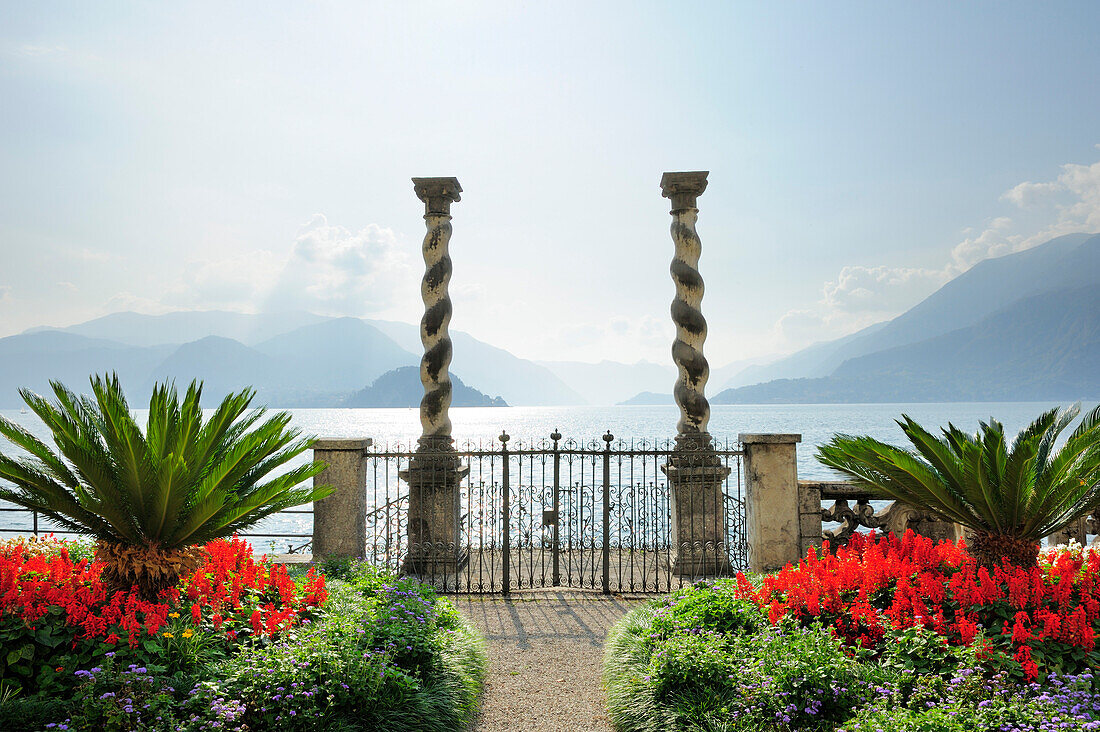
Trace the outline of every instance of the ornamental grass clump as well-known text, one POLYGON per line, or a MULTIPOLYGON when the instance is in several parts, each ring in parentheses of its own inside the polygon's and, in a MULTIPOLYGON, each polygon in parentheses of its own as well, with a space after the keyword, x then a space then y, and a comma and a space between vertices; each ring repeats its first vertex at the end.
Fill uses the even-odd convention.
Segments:
POLYGON ((938 438, 904 414, 898 424, 915 449, 914 453, 866 436, 837 435, 818 448, 817 459, 860 485, 884 497, 932 511, 971 530, 970 551, 980 564, 990 569, 1006 561, 1025 568, 1035 566, 1041 540, 1062 529, 1100 506, 1100 405, 1085 415, 1060 448, 1056 441, 1080 413, 1077 405, 1065 410, 1053 409, 1039 416, 1008 445, 1003 425, 994 420, 981 424, 977 434, 967 434, 950 423, 938 438))
POLYGON ((22 389, 22 398, 52 432, 56 452, 21 426, 0 416, 0 433, 28 455, 22 457, 0 454, 0 477, 14 483, 14 488, 0 486, 0 499, 41 513, 62 527, 94 539, 103 582, 112 590, 128 590, 135 585, 144 599, 152 601, 204 562, 202 546, 210 541, 232 535, 281 510, 320 499, 332 492, 329 486, 305 487, 303 483, 320 473, 324 466, 314 462, 302 464, 269 478, 311 447, 290 425, 290 415, 283 412, 268 416, 264 409, 248 410, 256 392, 249 389, 228 395, 206 420, 202 419, 202 383, 192 382, 181 401, 173 384, 156 384, 149 402, 145 431, 136 423, 117 376, 91 378, 91 396, 79 396, 58 382, 52 382, 54 401, 22 389))

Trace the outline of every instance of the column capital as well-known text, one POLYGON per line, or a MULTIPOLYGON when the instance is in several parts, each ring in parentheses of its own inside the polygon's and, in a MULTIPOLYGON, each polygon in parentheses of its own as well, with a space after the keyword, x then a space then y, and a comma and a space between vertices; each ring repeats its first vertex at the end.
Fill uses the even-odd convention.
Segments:
POLYGON ((665 172, 662 176, 660 183, 663 197, 672 199, 672 213, 679 210, 696 208, 696 199, 706 190, 709 171, 692 171, 688 172, 665 172))
POLYGON ((425 203, 425 216, 434 214, 439 215, 450 215, 450 204, 461 200, 460 195, 462 189, 456 177, 440 177, 418 178, 412 178, 417 197, 425 203))

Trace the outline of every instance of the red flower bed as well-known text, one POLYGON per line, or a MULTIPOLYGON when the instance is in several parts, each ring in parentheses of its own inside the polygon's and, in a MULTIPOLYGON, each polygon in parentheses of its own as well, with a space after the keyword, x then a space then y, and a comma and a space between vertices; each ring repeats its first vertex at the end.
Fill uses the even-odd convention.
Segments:
POLYGON ((902 629, 919 625, 938 633, 948 644, 969 645, 980 639, 992 654, 1000 650, 1010 654, 1028 680, 1036 678, 1040 664, 1075 672, 1095 662, 1095 636, 1100 627, 1100 553, 1044 552, 1038 567, 1029 570, 1006 565, 990 571, 980 567, 966 551, 964 543, 935 542, 908 532, 903 538, 855 534, 849 544, 831 553, 826 548, 819 554, 811 550, 797 566, 790 565, 766 578, 758 591, 743 576, 738 576, 739 594, 766 609, 773 623, 790 614, 805 623, 821 620, 849 645, 879 650, 888 628, 902 629))
POLYGON ((314 575, 311 569, 301 594, 283 566, 255 560, 247 543, 235 537, 230 540, 215 540, 204 547, 209 558, 198 570, 183 579, 179 587, 161 593, 159 602, 144 602, 135 591, 109 594, 99 580, 102 564, 90 560, 73 561, 64 543, 37 543, 11 542, 0 549, 0 623, 10 630, 14 619, 31 631, 63 613, 65 624, 73 631, 71 644, 74 649, 79 641, 97 639, 112 645, 124 637, 131 648, 136 647, 142 634, 155 635, 182 611, 188 613, 196 626, 207 620, 233 638, 242 629, 268 636, 299 621, 302 615, 326 600, 324 577, 314 575))

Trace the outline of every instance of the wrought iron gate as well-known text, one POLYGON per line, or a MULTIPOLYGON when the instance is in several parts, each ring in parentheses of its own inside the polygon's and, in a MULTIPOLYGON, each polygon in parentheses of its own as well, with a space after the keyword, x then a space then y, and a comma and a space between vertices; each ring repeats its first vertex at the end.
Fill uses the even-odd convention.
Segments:
MULTIPOLYGON (((673 441, 615 440, 610 433, 584 444, 565 439, 556 431, 548 439, 527 443, 512 440, 505 434, 491 444, 461 444, 454 455, 470 471, 459 487, 458 541, 438 548, 450 562, 409 563, 409 487, 402 478, 415 451, 403 445, 379 445, 367 453, 367 558, 378 565, 413 574, 449 593, 507 593, 518 590, 563 587, 618 593, 662 593, 704 578, 675 567, 676 551, 672 539, 673 506, 670 485, 661 468, 674 451, 673 441)), ((739 445, 717 444, 710 458, 729 469, 717 498, 721 505, 689 505, 691 520, 722 522, 709 533, 726 539, 692 547, 696 553, 711 553, 728 572, 746 567, 746 545, 739 445)), ((717 501, 703 493, 680 496, 680 501, 717 501)))

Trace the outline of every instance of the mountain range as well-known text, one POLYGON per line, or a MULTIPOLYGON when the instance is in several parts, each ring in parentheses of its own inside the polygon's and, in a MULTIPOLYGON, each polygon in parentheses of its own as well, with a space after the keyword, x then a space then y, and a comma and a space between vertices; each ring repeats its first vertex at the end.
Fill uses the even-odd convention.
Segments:
MULTIPOLYGON (((1100 235, 1071 234, 1019 253, 982 261, 903 314, 840 339, 819 343, 769 363, 736 363, 711 369, 712 403, 1028 400, 1088 400, 1100 397, 1100 235)), ((36 328, 0 340, 0 408, 20 406, 19 387, 46 392, 51 378, 82 389, 91 373, 116 371, 134 396, 148 393, 154 381, 203 379, 208 401, 251 384, 258 391, 258 401, 276 407, 336 407, 357 398, 380 400, 370 385, 406 383, 411 372, 392 373, 419 364, 421 348, 418 326, 404 322, 328 317, 305 312, 250 314, 217 311, 183 311, 154 316, 128 312, 112 314, 65 328, 36 328)), ((671 403, 672 364, 603 362, 530 361, 456 330, 451 371, 485 400, 489 393, 512 405, 644 404, 671 403)))
MULTIPOLYGON (((337 407, 363 395, 377 379, 398 369, 418 366, 422 349, 418 326, 400 322, 327 317, 301 312, 250 314, 215 311, 184 311, 157 315, 120 312, 64 328, 39 327, 0 340, 0 409, 22 405, 17 390, 23 386, 40 393, 49 392, 49 380, 58 380, 76 389, 85 387, 89 374, 117 371, 134 399, 150 391, 153 382, 173 379, 182 384, 197 378, 204 381, 204 397, 209 404, 229 392, 251 385, 257 390, 257 401, 276 407, 337 407)), ((652 383, 666 385, 674 378, 672 369, 644 363, 634 366, 607 361, 600 364, 570 364, 534 363, 460 332, 451 332, 455 354, 450 369, 479 395, 472 401, 484 405, 483 392, 496 395, 502 403, 517 405, 575 405, 589 403, 613 403, 652 383)))
POLYGON ((829 402, 1092 400, 1100 397, 1100 235, 1074 234, 1056 238, 1031 249, 981 262, 949 282, 913 308, 895 318, 834 341, 816 344, 770 364, 746 368, 733 379, 734 386, 713 396, 712 403, 796 403, 829 402))

